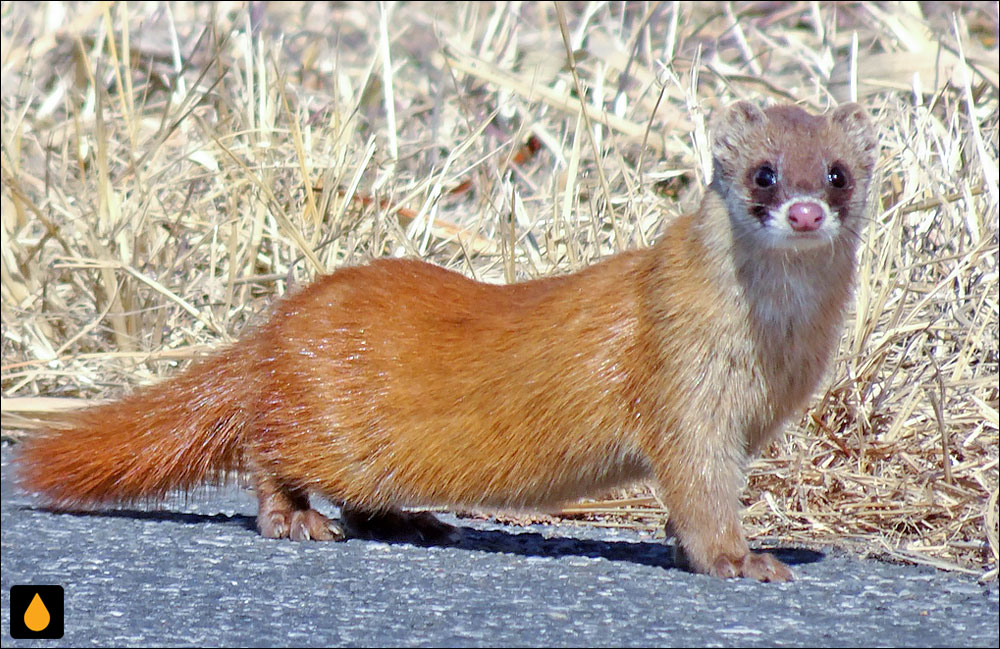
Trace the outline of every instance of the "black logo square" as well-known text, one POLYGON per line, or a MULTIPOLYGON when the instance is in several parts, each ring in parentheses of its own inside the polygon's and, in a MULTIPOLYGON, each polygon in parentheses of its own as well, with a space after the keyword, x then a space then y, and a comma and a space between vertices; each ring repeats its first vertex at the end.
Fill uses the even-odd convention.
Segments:
POLYGON ((16 639, 58 639, 64 636, 64 588, 58 585, 13 585, 10 590, 10 636, 16 639))

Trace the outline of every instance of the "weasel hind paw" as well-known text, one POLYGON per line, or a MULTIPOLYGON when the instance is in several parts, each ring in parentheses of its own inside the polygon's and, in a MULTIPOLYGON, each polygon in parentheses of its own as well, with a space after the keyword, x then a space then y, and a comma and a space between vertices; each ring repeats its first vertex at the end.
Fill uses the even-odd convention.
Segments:
POLYGON ((335 522, 311 508, 295 510, 276 510, 258 515, 258 527, 261 535, 267 538, 289 538, 296 541, 316 540, 321 541, 332 541, 343 540, 346 536, 342 527, 335 522))
POLYGON ((461 533, 458 528, 441 521, 428 512, 405 512, 397 510, 378 512, 357 509, 349 506, 343 506, 341 518, 346 534, 351 537, 378 540, 400 541, 418 544, 427 544, 440 545, 457 543, 461 538, 461 533))

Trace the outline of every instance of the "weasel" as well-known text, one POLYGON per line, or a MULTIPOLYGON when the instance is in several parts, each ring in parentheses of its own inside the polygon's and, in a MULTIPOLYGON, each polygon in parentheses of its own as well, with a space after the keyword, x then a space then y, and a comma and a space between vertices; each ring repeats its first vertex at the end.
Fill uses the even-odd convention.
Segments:
POLYGON ((784 582, 794 576, 774 555, 750 552, 741 527, 738 498, 745 480, 744 465, 811 396, 838 342, 841 319, 851 292, 868 188, 877 148, 873 125, 861 107, 849 103, 822 117, 788 105, 766 108, 739 101, 713 122, 713 178, 698 210, 671 222, 653 247, 619 254, 576 273, 507 285, 487 285, 421 261, 386 259, 338 270, 279 302, 267 323, 173 379, 137 391, 120 401, 80 411, 68 429, 27 440, 19 454, 23 485, 61 508, 149 500, 239 471, 250 477, 259 500, 258 529, 264 537, 327 540, 400 532, 431 541, 453 539, 456 530, 426 513, 403 512, 403 507, 449 506, 516 510, 548 508, 622 484, 652 478, 669 512, 669 526, 691 570, 721 576, 784 582), (310 493, 341 504, 340 522, 330 520, 309 506, 310 493))

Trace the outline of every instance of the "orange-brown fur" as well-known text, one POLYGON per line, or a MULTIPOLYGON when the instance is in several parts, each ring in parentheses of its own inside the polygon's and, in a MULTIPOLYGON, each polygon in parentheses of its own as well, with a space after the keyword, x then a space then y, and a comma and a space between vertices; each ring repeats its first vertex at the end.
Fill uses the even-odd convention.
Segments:
POLYGON ((401 506, 547 508, 624 483, 652 477, 670 510, 670 526, 693 569, 713 574, 775 580, 792 578, 789 570, 770 555, 750 553, 739 522, 738 501, 746 462, 808 399, 836 345, 842 313, 849 294, 875 143, 868 120, 857 106, 842 107, 829 119, 784 106, 762 111, 740 102, 719 118, 714 143, 715 177, 698 212, 673 221, 655 247, 620 254, 577 273, 506 286, 488 285, 419 261, 386 260, 339 270, 279 303, 269 321, 246 338, 175 378, 79 414, 72 430, 31 440, 19 455, 25 485, 60 506, 141 500, 218 478, 223 472, 241 468, 254 480, 260 502, 258 525, 267 537, 340 538, 344 531, 308 507, 309 492, 344 504, 344 526, 362 529, 368 520, 415 526, 432 537, 448 529, 427 516, 401 514, 401 506), (816 196, 832 204, 844 197, 825 185, 833 158, 850 170, 853 185, 836 213, 836 237, 805 249, 764 246, 754 239, 763 222, 747 215, 754 166, 767 159, 782 170, 780 192, 816 196))

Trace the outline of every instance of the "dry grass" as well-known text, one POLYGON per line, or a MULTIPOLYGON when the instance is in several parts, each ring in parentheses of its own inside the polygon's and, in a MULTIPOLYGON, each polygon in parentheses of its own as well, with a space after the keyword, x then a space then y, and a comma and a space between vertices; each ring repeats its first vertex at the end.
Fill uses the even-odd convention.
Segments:
MULTIPOLYGON (((737 98, 796 101, 815 110, 857 96, 880 121, 883 148, 856 301, 832 375, 810 409, 751 471, 747 520, 754 537, 806 544, 851 544, 856 550, 995 576, 998 558, 998 84, 996 3, 950 3, 924 16, 931 3, 574 4, 563 8, 574 65, 570 65, 554 4, 254 4, 4 4, 2 8, 2 381, 5 436, 50 422, 67 403, 119 395, 130 386, 175 373, 178 363, 234 338, 274 297, 326 270, 383 255, 415 255, 489 281, 507 281, 570 271, 608 254, 654 240, 664 220, 696 205, 706 177, 705 119, 712 109, 737 98), (536 156, 518 163, 514 156, 532 134, 543 144, 536 156)), ((592 521, 639 526, 662 520, 654 502, 642 496, 577 505, 592 521)))

